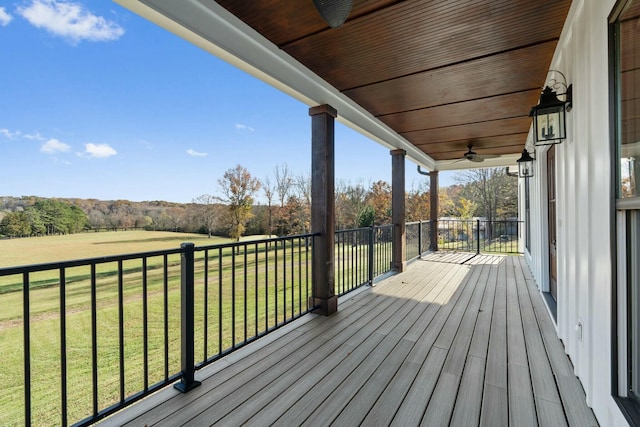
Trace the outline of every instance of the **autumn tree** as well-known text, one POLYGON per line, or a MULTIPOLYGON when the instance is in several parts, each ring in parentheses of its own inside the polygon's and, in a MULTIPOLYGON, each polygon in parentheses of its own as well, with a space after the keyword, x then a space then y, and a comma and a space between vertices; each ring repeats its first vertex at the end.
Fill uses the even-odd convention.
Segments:
POLYGON ((268 235, 271 236, 273 232, 273 201, 275 194, 275 188, 269 177, 266 177, 261 184, 262 189, 266 199, 267 199, 267 216, 268 214, 267 229, 268 235))
POLYGON ((461 197, 459 202, 460 206, 458 208, 458 216, 463 219, 471 219, 474 213, 477 208, 477 204, 472 201, 465 198, 461 197))
POLYGON ((217 202, 217 198, 208 194, 203 194, 192 201, 197 205, 197 217, 206 231, 209 238, 211 238, 214 230, 218 227, 221 215, 219 204, 217 202))
POLYGON ((480 169, 474 169, 466 171, 455 178, 465 185, 461 192, 461 196, 471 201, 477 206, 475 215, 484 217, 490 221, 500 218, 505 218, 513 216, 517 216, 517 180, 512 177, 508 176, 503 168, 484 168, 480 169))
POLYGON ((366 187, 361 182, 354 185, 341 180, 336 191, 336 225, 340 228, 358 227, 359 218, 363 211, 367 206, 367 200, 368 192, 366 187))
POLYGON ((226 171, 222 178, 218 180, 219 187, 223 196, 222 200, 227 204, 228 210, 228 224, 229 236, 234 240, 239 241, 245 230, 246 223, 252 214, 253 197, 260 188, 260 181, 256 178, 252 177, 248 170, 238 164, 236 167, 226 171))
POLYGON ((275 190, 277 194, 280 203, 280 207, 284 207, 287 200, 292 191, 292 187, 294 182, 293 176, 286 163, 281 165, 277 165, 274 172, 275 178, 275 190))
POLYGON ((279 235, 283 235, 292 234, 289 230, 289 216, 285 205, 287 204, 288 200, 293 193, 294 187, 294 178, 287 164, 283 163, 282 165, 276 165, 274 172, 274 177, 275 181, 273 186, 274 196, 276 196, 279 203, 275 210, 275 232, 279 235))
POLYGON ((392 195, 392 191, 391 186, 388 182, 380 180, 371 184, 368 197, 368 203, 373 210, 374 216, 374 225, 382 225, 391 223, 392 195))
POLYGON ((101 210, 95 209, 91 209, 88 214, 89 221, 90 225, 93 229, 100 229, 106 227, 106 223, 105 214, 101 210))
MULTIPOLYGON (((475 216, 480 216, 486 218, 490 225, 497 219, 502 218, 517 217, 517 180, 512 177, 507 175, 504 168, 483 168, 469 170, 457 176, 458 181, 465 185, 461 191, 461 196, 471 201, 477 206, 475 210, 475 216)), ((491 228, 488 230, 489 238, 493 235, 491 228)))
POLYGON ((430 212, 430 203, 429 184, 423 181, 418 186, 414 186, 406 193, 406 221, 411 222, 421 220, 428 217, 430 212))
POLYGON ((297 193, 297 197, 301 204, 301 208, 298 214, 301 220, 301 223, 303 227, 302 231, 305 233, 310 231, 311 213, 311 179, 310 172, 306 174, 302 174, 294 177, 294 189, 297 193))
MULTIPOLYGON (((461 192, 464 186, 460 184, 455 184, 453 185, 439 188, 439 202, 438 217, 455 217, 460 216, 460 206, 461 192)), ((471 214, 475 216, 475 211, 471 214)))
POLYGON ((282 223, 280 226, 284 234, 299 234, 304 232, 304 218, 301 217, 300 213, 302 209, 302 201, 297 196, 293 195, 288 198, 287 202, 283 208, 281 213, 282 217, 282 223))

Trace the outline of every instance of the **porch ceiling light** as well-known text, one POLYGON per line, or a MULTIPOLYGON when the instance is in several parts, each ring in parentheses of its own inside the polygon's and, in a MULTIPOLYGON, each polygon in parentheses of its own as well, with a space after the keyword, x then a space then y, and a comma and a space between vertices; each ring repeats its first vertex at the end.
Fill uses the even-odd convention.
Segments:
POLYGON ((523 149, 521 157, 517 160, 518 166, 518 176, 521 178, 526 178, 533 177, 533 162, 535 159, 531 157, 529 153, 526 148, 523 149))
POLYGON ((353 0, 313 0, 314 5, 322 17, 330 27, 335 28, 340 27, 346 20, 351 10, 352 6, 353 0))
POLYGON ((532 107, 529 116, 533 118, 534 134, 534 141, 536 146, 550 145, 560 143, 566 138, 566 112, 571 110, 572 96, 572 85, 567 86, 563 74, 553 70, 549 72, 555 72, 560 74, 565 81, 561 83, 553 78, 550 82, 550 86, 546 86, 542 92, 540 98, 538 105, 532 107), (562 86, 566 87, 566 92, 558 94, 555 89, 562 86), (559 99, 558 96, 565 96, 564 100, 559 99))

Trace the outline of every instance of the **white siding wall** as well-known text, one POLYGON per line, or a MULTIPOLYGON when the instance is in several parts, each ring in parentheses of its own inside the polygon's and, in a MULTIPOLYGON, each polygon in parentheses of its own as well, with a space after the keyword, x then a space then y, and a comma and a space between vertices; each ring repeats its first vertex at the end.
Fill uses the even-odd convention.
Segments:
MULTIPOLYGON (((573 110, 567 114, 568 139, 556 147, 557 197, 558 298, 557 330, 574 365, 575 372, 581 380, 589 402, 602 426, 628 425, 611 396, 611 304, 612 270, 610 244, 614 236, 610 236, 611 212, 611 157, 609 135, 608 17, 616 0, 574 0, 553 61, 550 68, 563 72, 573 87, 573 110), (576 330, 578 320, 583 324, 583 338, 579 341, 576 330)), ((531 254, 526 254, 540 290, 548 291, 548 263, 546 165, 546 153, 539 148, 536 153, 535 176, 531 183, 531 216, 532 237, 531 254)))

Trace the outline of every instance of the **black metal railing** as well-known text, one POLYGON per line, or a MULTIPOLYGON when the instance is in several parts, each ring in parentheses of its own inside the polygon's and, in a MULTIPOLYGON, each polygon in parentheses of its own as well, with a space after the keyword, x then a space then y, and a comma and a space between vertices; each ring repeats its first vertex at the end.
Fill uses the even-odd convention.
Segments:
POLYGON ((411 260, 420 257, 425 252, 429 250, 431 244, 430 237, 430 221, 407 222, 405 231, 406 237, 406 259, 411 260))
POLYGON ((295 236, 195 249, 196 253, 202 252, 203 274, 201 281, 202 303, 196 306, 202 311, 203 327, 202 358, 198 365, 207 364, 227 353, 308 312, 312 308, 307 305, 311 296, 313 235, 295 236), (212 335, 218 337, 211 345, 206 338, 212 335))
POLYGON ((393 227, 389 225, 336 231, 335 236, 336 247, 335 252, 335 290, 337 295, 343 295, 365 284, 372 284, 374 279, 390 271, 392 267, 392 235, 393 227))
POLYGON ((393 225, 371 226, 372 238, 372 261, 371 284, 374 279, 392 270, 393 247, 393 225))
MULTIPOLYGON (((196 386, 195 371, 312 310, 312 258, 315 235, 303 235, 202 247, 185 244, 175 249, 0 269, 0 345, 3 350, 0 378, 5 386, 0 392, 0 425, 48 425, 91 424, 163 387, 179 381, 176 387, 185 391, 196 386)), ((341 296, 392 270, 393 225, 387 225, 335 232, 335 292, 341 296)), ((519 221, 463 221, 441 220, 437 223, 440 249, 504 252, 518 252, 519 221)), ((406 251, 408 259, 417 257, 431 248, 430 222, 420 222, 406 224, 406 251)))
POLYGON ((314 235, 304 235, 197 248, 188 243, 177 249, 0 269, 0 301, 4 309, 0 317, 0 338, 4 359, 0 367, 0 376, 8 386, 0 393, 0 425, 49 425, 90 424, 178 380, 177 388, 188 390, 197 385, 193 374, 203 366, 310 311, 311 281, 311 260, 314 235), (8 352, 9 347, 21 346, 24 350, 8 352))
POLYGON ((443 250, 450 250, 483 253, 522 253, 519 237, 524 222, 519 220, 497 220, 491 221, 478 219, 460 220, 438 219, 438 249, 443 250))

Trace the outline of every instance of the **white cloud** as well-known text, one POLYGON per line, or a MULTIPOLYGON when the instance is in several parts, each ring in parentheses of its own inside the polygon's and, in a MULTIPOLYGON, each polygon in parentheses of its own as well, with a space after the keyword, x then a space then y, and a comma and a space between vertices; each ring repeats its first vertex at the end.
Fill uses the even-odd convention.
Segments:
POLYGON ((52 154, 60 152, 65 152, 69 151, 71 147, 69 145, 62 142, 56 139, 51 139, 41 146, 40 151, 45 153, 52 154))
POLYGON ((95 158, 107 158, 116 155, 117 151, 107 144, 100 144, 87 143, 85 146, 85 150, 84 154, 90 157, 95 158))
POLYGON ((188 155, 196 157, 204 157, 208 155, 208 153, 198 152, 192 149, 188 149, 187 152, 188 155))
POLYGON ((45 138, 38 132, 33 133, 35 134, 23 134, 23 136, 25 139, 32 140, 43 141, 47 138, 45 138))
POLYGON ((1 136, 7 139, 13 139, 20 136, 20 131, 12 132, 8 129, 4 128, 0 128, 0 136, 1 136))
POLYGON ((6 26, 12 21, 13 17, 8 13, 6 11, 4 7, 0 7, 0 26, 6 26))
POLYGON ((244 124, 236 123, 235 126, 236 130, 240 131, 244 131, 255 132, 255 129, 249 126, 244 124))
POLYGON ((118 39, 125 33, 124 29, 114 22, 93 14, 81 4, 69 1, 47 0, 31 0, 31 4, 26 7, 18 8, 17 12, 35 27, 44 29, 55 35, 69 40, 75 44, 83 40, 92 41, 109 41, 118 39))
POLYGON ((0 137, 3 137, 7 139, 14 139, 12 140, 21 139, 33 141, 46 141, 48 140, 37 131, 34 133, 24 133, 20 130, 12 131, 9 129, 4 128, 0 128, 0 137))

